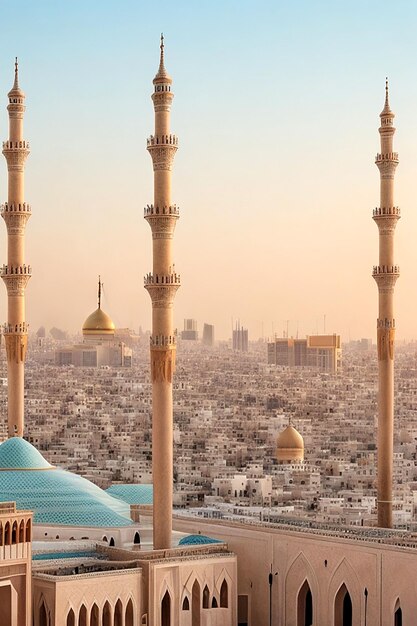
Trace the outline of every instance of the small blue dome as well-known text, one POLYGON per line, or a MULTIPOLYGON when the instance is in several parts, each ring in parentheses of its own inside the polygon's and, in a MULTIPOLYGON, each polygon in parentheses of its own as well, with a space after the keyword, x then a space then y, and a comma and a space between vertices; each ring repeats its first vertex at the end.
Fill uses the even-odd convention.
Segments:
POLYGON ((0 444, 0 502, 15 500, 18 510, 33 510, 35 523, 42 524, 95 527, 122 527, 131 525, 130 508, 128 504, 111 496, 97 486, 80 476, 50 465, 36 448, 22 438, 13 437, 0 444))
POLYGON ((43 469, 52 467, 35 447, 21 437, 12 437, 4 441, 0 446, 0 470, 9 469, 43 469))
POLYGON ((222 543, 221 541, 204 535, 189 535, 184 537, 179 541, 178 545, 184 546, 185 545, 196 545, 209 544, 222 543))

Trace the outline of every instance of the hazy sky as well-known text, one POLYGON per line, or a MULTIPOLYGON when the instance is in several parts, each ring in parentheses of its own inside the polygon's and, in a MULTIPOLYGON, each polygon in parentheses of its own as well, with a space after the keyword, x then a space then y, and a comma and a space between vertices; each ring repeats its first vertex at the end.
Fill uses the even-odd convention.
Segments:
MULTIPOLYGON (((143 206, 152 202, 153 174, 145 138, 153 132, 152 80, 158 65, 160 31, 165 34, 167 68, 173 78, 172 130, 181 141, 174 165, 173 199, 182 212, 174 238, 176 266, 183 281, 175 302, 175 323, 181 330, 184 316, 215 324, 217 338, 230 336, 231 319, 240 318, 252 338, 282 331, 288 319, 290 334, 322 332, 325 314, 327 332, 340 332, 344 339, 375 335, 378 290, 370 274, 378 259, 378 231, 370 215, 379 202, 379 173, 373 161, 379 146, 379 114, 383 107, 385 76, 389 76, 392 108, 396 114, 395 148, 401 157, 396 177, 396 202, 403 210, 396 234, 396 260, 402 268, 396 289, 397 338, 417 338, 416 322, 417 220, 415 184, 417 168, 417 3, 373 1, 204 1, 73 0, 69 2, 24 0, 0 5, 3 38, 0 79, 3 108, 0 118, 0 136, 7 139, 7 92, 12 85, 14 55, 19 56, 21 85, 26 93, 25 137, 32 143, 26 170, 26 197, 34 213, 27 227, 27 260, 34 272, 27 290, 27 317, 33 331, 42 324, 76 331, 96 305, 97 274, 102 274, 105 293, 103 306, 118 326, 150 328, 151 303, 143 287, 143 275, 151 269, 151 230, 143 218, 143 206)), ((7 173, 5 159, 0 170, 0 198, 6 200, 7 173)), ((5 225, 0 223, 2 259, 7 260, 5 225)), ((6 291, 3 287, 0 318, 6 320, 6 291)))

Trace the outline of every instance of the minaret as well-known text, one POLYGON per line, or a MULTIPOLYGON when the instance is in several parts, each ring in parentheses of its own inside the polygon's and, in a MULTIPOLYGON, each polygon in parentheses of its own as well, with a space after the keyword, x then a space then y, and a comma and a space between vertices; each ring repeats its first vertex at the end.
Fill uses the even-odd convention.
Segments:
POLYGON ((16 57, 14 85, 8 94, 9 130, 9 140, 3 143, 3 154, 6 158, 8 170, 8 201, 1 207, 1 213, 7 227, 8 239, 8 260, 1 270, 1 275, 6 285, 8 297, 8 320, 3 329, 6 347, 8 370, 8 435, 22 437, 24 430, 24 364, 26 355, 28 326, 25 321, 25 289, 31 275, 31 269, 24 262, 25 226, 31 214, 30 206, 24 202, 24 165, 29 152, 29 143, 23 139, 23 123, 25 95, 18 85, 18 63, 16 57))
POLYGON ((384 108, 380 115, 381 123, 379 130, 381 141, 381 153, 377 154, 375 162, 380 172, 380 206, 373 211, 373 218, 379 228, 379 265, 373 267, 373 276, 378 286, 379 298, 379 313, 377 323, 377 333, 379 380, 378 403, 378 527, 392 528, 392 494, 393 448, 394 394, 394 339, 395 335, 394 302, 394 287, 399 274, 399 268, 394 262, 394 233, 397 222, 400 217, 400 210, 394 203, 394 176, 398 161, 398 153, 393 152, 393 136, 395 132, 393 121, 395 116, 389 107, 388 82, 386 80, 386 94, 384 108))
POLYGON ((154 549, 171 548, 172 524, 173 461, 173 411, 172 382, 175 362, 176 339, 173 327, 173 303, 176 292, 180 285, 180 276, 176 273, 172 257, 173 235, 179 212, 176 206, 171 204, 171 174, 173 161, 178 145, 177 136, 170 134, 170 112, 173 95, 171 90, 172 80, 164 67, 164 40, 161 34, 160 63, 158 71, 153 81, 154 89, 152 96, 155 113, 155 134, 150 136, 147 142, 147 148, 152 158, 154 174, 154 204, 146 207, 144 216, 150 225, 152 231, 153 247, 153 271, 146 276, 144 282, 152 301, 152 333, 150 342, 153 415, 152 420, 153 515, 154 549))

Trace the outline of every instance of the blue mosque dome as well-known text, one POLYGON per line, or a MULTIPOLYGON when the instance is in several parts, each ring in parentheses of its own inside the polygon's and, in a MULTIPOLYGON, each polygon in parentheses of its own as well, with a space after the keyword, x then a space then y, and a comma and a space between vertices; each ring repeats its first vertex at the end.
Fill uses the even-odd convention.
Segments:
POLYGON ((136 505, 152 505, 153 501, 153 484, 113 484, 105 492, 129 504, 136 505))
POLYGON ((34 511, 34 522, 40 524, 97 527, 121 527, 131 525, 129 504, 117 499, 82 477, 49 464, 39 451, 30 443, 19 437, 13 437, 0 444, 0 502, 15 500, 18 509, 34 511))
POLYGON ((184 537, 179 540, 178 544, 179 546, 190 545, 200 545, 209 544, 222 543, 221 541, 204 535, 197 535, 193 534, 184 537))

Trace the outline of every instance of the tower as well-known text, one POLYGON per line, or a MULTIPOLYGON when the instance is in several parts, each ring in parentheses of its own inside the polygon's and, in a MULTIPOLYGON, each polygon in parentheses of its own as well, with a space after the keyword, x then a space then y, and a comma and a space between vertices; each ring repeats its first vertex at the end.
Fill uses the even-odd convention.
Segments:
POLYGON ((395 335, 394 302, 394 287, 399 274, 399 267, 394 264, 394 233, 397 222, 400 217, 400 210, 394 203, 394 176, 398 161, 398 153, 393 152, 393 137, 395 130, 393 123, 395 115, 390 109, 388 91, 388 81, 386 81, 386 94, 384 108, 380 115, 381 123, 379 130, 381 142, 381 152, 376 155, 375 162, 380 172, 380 206, 373 211, 373 218, 379 228, 379 265, 373 267, 373 276, 378 286, 379 300, 379 310, 377 324, 378 367, 379 373, 378 400, 378 478, 377 482, 378 518, 379 527, 390 528, 392 524, 392 492, 393 446, 394 392, 394 339, 395 335))
POLYGON ((171 547, 172 519, 173 469, 173 413, 172 382, 175 365, 176 338, 173 328, 173 303, 176 292, 180 285, 180 276, 176 273, 172 258, 173 235, 179 212, 176 206, 171 204, 171 174, 174 157, 178 147, 178 138, 170 133, 170 112, 173 95, 171 90, 172 80, 165 69, 164 60, 164 40, 161 34, 159 69, 153 81, 154 89, 152 96, 155 114, 155 133, 147 140, 147 148, 152 158, 154 174, 154 204, 146 206, 144 216, 152 229, 153 249, 153 271, 145 276, 144 283, 152 302, 152 334, 150 340, 152 392, 152 466, 154 490, 153 495, 153 518, 154 548, 162 549, 171 547))
POLYGON ((19 86, 18 75, 18 63, 16 57, 14 85, 8 94, 9 132, 9 139, 3 143, 3 154, 6 158, 8 170, 8 201, 1 207, 1 214, 6 223, 8 238, 8 254, 7 265, 2 265, 1 274, 6 286, 8 298, 8 319, 3 329, 6 347, 8 371, 8 435, 22 437, 24 430, 24 367, 27 345, 27 337, 28 327, 25 320, 25 289, 31 275, 31 268, 24 263, 25 226, 31 214, 30 206, 24 201, 24 165, 29 152, 29 143, 23 139, 23 119, 25 108, 25 95, 19 86))

